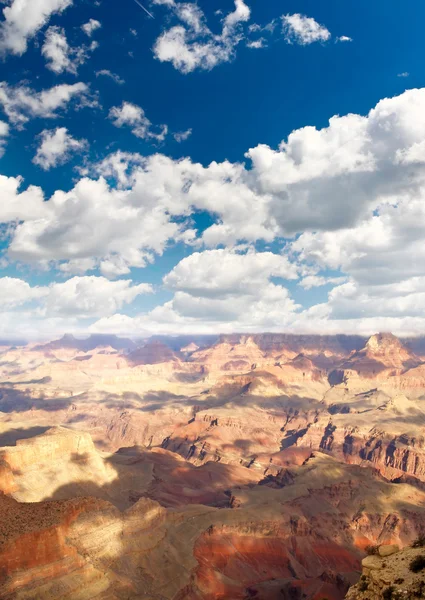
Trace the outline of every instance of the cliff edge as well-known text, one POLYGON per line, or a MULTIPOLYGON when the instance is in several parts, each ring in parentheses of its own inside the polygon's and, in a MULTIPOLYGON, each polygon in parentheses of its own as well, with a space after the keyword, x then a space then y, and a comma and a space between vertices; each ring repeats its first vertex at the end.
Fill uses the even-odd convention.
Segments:
POLYGON ((425 547, 407 547, 401 550, 395 545, 382 545, 375 549, 376 553, 365 557, 362 562, 362 574, 358 583, 350 588, 346 596, 346 600, 394 600, 420 598, 425 598, 425 547))

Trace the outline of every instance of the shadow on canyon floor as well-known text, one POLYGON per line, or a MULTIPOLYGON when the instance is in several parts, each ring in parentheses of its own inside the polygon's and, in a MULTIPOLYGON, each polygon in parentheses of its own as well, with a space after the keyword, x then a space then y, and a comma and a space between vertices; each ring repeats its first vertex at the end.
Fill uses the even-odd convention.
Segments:
POLYGON ((34 427, 12 429, 8 431, 0 433, 0 448, 5 447, 15 446, 17 441, 31 438, 46 432, 51 427, 45 426, 32 426, 34 427))
MULTIPOLYGON (((425 503, 414 504, 407 499, 392 497, 397 484, 390 484, 371 469, 357 466, 343 465, 348 474, 342 478, 337 468, 335 474, 324 472, 323 477, 314 479, 311 485, 302 484, 294 494, 287 495, 287 488, 296 489, 298 479, 312 466, 308 462, 296 470, 294 478, 269 491, 266 506, 258 505, 257 510, 232 507, 230 503, 222 506, 222 510, 209 513, 208 523, 198 530, 195 522, 190 527, 190 542, 199 565, 193 569, 191 581, 208 573, 229 575, 233 568, 233 576, 242 588, 259 591, 254 595, 236 595, 235 598, 272 598, 262 586, 267 582, 279 593, 280 588, 288 591, 287 585, 309 590, 311 584, 316 592, 305 596, 279 595, 275 597, 290 598, 314 597, 324 599, 324 589, 328 598, 343 599, 349 582, 354 582, 360 566, 359 561, 363 554, 356 545, 358 537, 365 536, 364 543, 385 543, 409 532, 411 539, 422 531, 425 514, 425 503), (252 581, 247 575, 247 569, 261 570, 264 575, 252 581), (237 577, 244 573, 243 584, 237 577), (348 581, 343 578, 351 572, 348 581), (220 565, 215 563, 220 555, 220 565)), ((159 501, 164 507, 173 508, 189 502, 184 496, 178 505, 166 501, 180 490, 177 485, 188 486, 188 480, 182 477, 182 463, 191 475, 191 495, 198 488, 197 504, 212 507, 217 505, 201 502, 203 481, 200 474, 206 469, 183 463, 175 457, 167 456, 168 465, 158 464, 158 472, 148 490, 139 494, 136 484, 129 499, 130 504, 143 496, 159 501)), ((143 464, 148 457, 136 447, 118 451, 110 460, 117 473, 116 481, 99 487, 91 482, 83 482, 90 494, 112 502, 121 510, 127 506, 116 501, 116 494, 131 492, 123 466, 143 464)), ((61 499, 75 495, 73 486, 61 486, 50 499, 61 499)), ((257 485, 263 491, 267 484, 263 482, 240 487, 248 492, 255 491, 257 485)), ((191 592, 188 587, 179 598, 204 598, 191 592)), ((229 502, 230 489, 222 491, 229 502)), ((231 596, 217 594, 217 598, 223 600, 231 596)), ((215 469, 228 468, 226 465, 215 465, 215 469)))
POLYGON ((30 390, 21 390, 10 387, 2 387, 0 390, 0 412, 7 413, 15 413, 26 412, 35 409, 43 410, 49 412, 53 412, 63 410, 69 408, 73 402, 73 397, 55 398, 51 398, 44 396, 37 398, 32 397, 30 390))
MULTIPOLYGON (((141 497, 148 497, 166 507, 176 507, 197 504, 219 508, 229 507, 231 502, 229 489, 242 486, 251 483, 242 470, 238 470, 226 464, 207 463, 200 466, 196 466, 182 459, 180 455, 169 452, 151 452, 140 447, 135 446, 121 449, 112 455, 103 459, 106 468, 115 472, 112 480, 100 484, 88 478, 75 481, 57 488, 54 493, 43 500, 61 500, 79 496, 92 496, 109 501, 121 510, 129 507, 141 497)), ((75 455, 70 459, 84 470, 86 465, 95 478, 96 473, 93 469, 90 455, 75 455)), ((262 479, 262 474, 258 472, 258 480, 262 479)), ((56 476, 52 470, 51 477, 56 476)), ((107 477, 111 479, 111 471, 107 477)))
MULTIPOLYGON (((301 395, 295 393, 290 395, 284 394, 277 396, 264 396, 246 393, 239 386, 224 393, 215 395, 211 394, 203 397, 178 395, 165 391, 154 391, 148 392, 142 396, 135 394, 105 394, 104 404, 109 408, 132 409, 144 412, 154 412, 168 406, 179 407, 193 407, 203 411, 222 407, 227 405, 239 408, 260 407, 265 410, 281 412, 289 408, 298 409, 305 409, 310 411, 314 408, 323 408, 323 402, 319 399, 301 395)), ((296 391, 296 386, 291 387, 296 391)))

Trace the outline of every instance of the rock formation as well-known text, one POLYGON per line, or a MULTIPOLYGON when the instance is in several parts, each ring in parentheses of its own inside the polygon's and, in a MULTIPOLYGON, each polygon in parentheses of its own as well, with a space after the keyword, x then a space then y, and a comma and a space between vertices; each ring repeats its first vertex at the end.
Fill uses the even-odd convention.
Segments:
POLYGON ((351 587, 346 597, 347 600, 378 600, 382 599, 395 600, 419 598, 423 598, 425 594, 425 547, 413 548, 407 547, 401 550, 397 545, 382 545, 376 548, 376 553, 363 559, 362 564, 362 574, 357 584, 351 587))
POLYGON ((420 340, 401 341, 389 334, 377 334, 368 340, 357 336, 301 336, 258 334, 213 337, 201 336, 143 340, 137 347, 112 336, 77 340, 69 337, 50 344, 3 348, 0 358, 0 599, 89 599, 203 600, 300 598, 340 600, 360 576, 360 564, 368 545, 407 545, 422 532, 425 515, 425 365, 420 340))

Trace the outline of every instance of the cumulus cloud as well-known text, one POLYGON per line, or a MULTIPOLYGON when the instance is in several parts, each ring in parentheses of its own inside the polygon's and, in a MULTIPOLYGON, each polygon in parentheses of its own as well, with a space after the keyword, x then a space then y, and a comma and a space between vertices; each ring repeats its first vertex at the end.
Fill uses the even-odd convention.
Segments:
POLYGON ((0 53, 12 53, 18 55, 22 55, 27 49, 28 40, 32 38, 50 19, 53 14, 62 12, 68 7, 72 5, 73 0, 12 0, 10 4, 3 9, 3 15, 4 19, 0 24, 0 53))
POLYGON ((167 1, 161 1, 156 3, 165 4, 172 8, 175 14, 182 23, 167 30, 156 40, 154 47, 154 57, 163 62, 171 62, 176 69, 186 74, 198 69, 203 70, 210 70, 221 63, 228 62, 234 58, 236 48, 244 36, 240 25, 250 19, 250 10, 243 0, 235 0, 235 10, 222 19, 222 32, 218 35, 213 34, 206 23, 205 16, 201 9, 196 4, 188 3, 178 3, 167 1))
POLYGON ((146 116, 144 110, 140 107, 134 104, 127 102, 123 102, 121 106, 111 107, 109 114, 109 118, 115 127, 121 127, 125 126, 130 127, 132 132, 135 136, 145 140, 149 139, 153 139, 159 142, 163 142, 168 132, 167 124, 154 127, 151 122, 146 116))
POLYGON ((71 102, 77 100, 80 106, 89 105, 93 105, 93 100, 90 100, 88 95, 89 89, 87 85, 83 83, 67 84, 61 84, 48 89, 37 92, 24 84, 10 85, 5 82, 0 82, 0 104, 8 118, 17 128, 22 128, 31 118, 56 118, 59 112, 65 110, 71 102))
POLYGON ((143 283, 134 286, 132 280, 123 280, 111 281, 103 277, 88 276, 84 277, 74 277, 63 283, 53 283, 49 287, 41 308, 42 313, 49 316, 77 316, 81 318, 87 318, 112 314, 121 309, 123 305, 131 303, 139 295, 153 292, 151 285, 143 283))
POLYGON ((25 281, 17 278, 3 277, 0 280, 0 310, 17 307, 45 296, 45 290, 41 287, 36 286, 32 287, 25 281))
POLYGON ((126 304, 130 304, 138 295, 153 293, 152 285, 143 283, 134 285, 132 281, 127 279, 111 281, 103 277, 87 276, 85 277, 74 277, 64 282, 54 282, 47 286, 32 286, 22 279, 7 277, 0 278, 0 310, 8 309, 20 306, 36 301, 35 310, 38 316, 90 318, 114 314, 126 304))
POLYGON ((9 338, 22 337, 33 339, 51 338, 65 332, 84 333, 87 329, 86 322, 107 315, 112 315, 134 300, 138 295, 152 293, 150 284, 133 284, 132 280, 110 281, 102 277, 75 277, 61 283, 55 283, 45 286, 32 286, 23 279, 5 277, 0 279, 0 331, 9 338))
POLYGON ((98 46, 97 42, 93 41, 89 46, 85 45, 80 45, 74 48, 69 46, 64 29, 57 26, 51 26, 46 30, 44 43, 41 50, 42 54, 46 60, 46 67, 57 74, 68 72, 77 75, 78 67, 86 62, 91 52, 95 50, 98 46))
MULTIPOLYGON (((158 154, 147 156, 116 152, 97 165, 88 165, 86 174, 70 191, 58 191, 46 202, 40 188, 29 188, 23 192, 20 178, 0 178, 0 191, 5 201, 0 204, 0 222, 9 224, 9 258, 31 264, 55 265, 67 274, 100 268, 104 277, 119 277, 156 259, 170 244, 180 241, 199 250, 183 261, 166 276, 163 283, 175 294, 171 301, 132 322, 132 327, 174 331, 186 326, 200 330, 201 323, 213 329, 272 329, 272 317, 280 329, 315 331, 355 330, 356 323, 370 329, 408 327, 420 324, 425 274, 425 154, 425 89, 416 89, 381 101, 366 115, 333 116, 325 128, 306 127, 294 131, 275 149, 262 145, 247 151, 246 163, 214 162, 206 166, 185 159, 177 160, 158 154), (285 287, 276 283, 276 278, 289 279, 296 276, 306 289, 332 284, 327 301, 303 311, 295 305, 285 287), (259 241, 270 242, 287 238, 284 255, 240 250, 259 241), (210 213, 212 224, 199 232, 190 216, 198 211, 210 213), (225 244, 226 250, 214 248, 225 244)), ((130 323, 124 315, 113 315, 97 326, 101 329, 130 323)), ((138 112, 123 116, 122 126, 134 127, 138 112)))
MULTIPOLYGON (((9 188, 10 206, 0 209, 0 221, 16 219, 17 213, 23 219, 15 227, 9 250, 9 257, 23 262, 43 264, 89 259, 94 259, 104 274, 127 274, 131 267, 142 267, 153 260, 153 253, 162 254, 169 241, 177 239, 184 225, 174 222, 173 217, 181 213, 181 207, 174 205, 171 197, 165 200, 157 199, 151 189, 145 194, 143 176, 131 190, 119 190, 109 186, 103 177, 96 181, 85 178, 79 181, 73 189, 68 192, 57 191, 48 202, 43 202, 43 194, 39 188, 32 188, 24 192, 31 200, 26 207, 19 200, 22 195, 16 192, 20 182, 7 180, 4 187, 9 188), (38 218, 33 218, 38 209, 38 218)), ((147 179, 154 178, 153 172, 147 179)))
POLYGON ((14 222, 21 221, 29 222, 35 219, 42 218, 45 212, 45 207, 43 192, 39 187, 33 186, 29 186, 25 191, 20 191, 23 181, 22 177, 7 177, 0 174, 0 196, 3 200, 0 203, 0 223, 5 224, 10 224, 14 222))
POLYGON ((208 324, 211 330, 231 331, 240 330, 249 331, 268 330, 279 322, 282 329, 291 320, 291 316, 299 306, 295 304, 286 288, 268 282, 264 287, 255 294, 244 293, 229 295, 225 298, 216 297, 212 298, 193 295, 182 292, 177 292, 172 300, 163 306, 157 307, 148 315, 148 322, 155 323, 166 328, 176 326, 181 330, 186 321, 189 328, 196 324, 198 328, 208 324))
POLYGON ((137 316, 133 318, 120 314, 102 318, 91 327, 92 331, 113 331, 130 332, 131 328, 148 333, 155 332, 178 332, 182 330, 195 332, 238 331, 254 331, 275 329, 278 322, 280 329, 290 322, 301 307, 292 300, 286 287, 271 281, 276 278, 291 279, 297 278, 297 268, 284 255, 277 255, 270 252, 237 252, 227 249, 197 252, 179 262, 164 278, 164 285, 174 292, 173 299, 162 306, 158 306, 148 313, 137 316))
POLYGON ((290 262, 286 256, 267 252, 260 253, 252 251, 245 253, 236 252, 229 249, 217 249, 200 252, 196 252, 181 261, 163 280, 166 287, 182 292, 205 297, 221 297, 238 293, 257 294, 259 288, 267 284, 271 276, 286 279, 298 279, 297 267, 290 262))
POLYGON ((307 45, 316 42, 323 42, 327 41, 331 38, 331 34, 327 28, 319 23, 313 18, 297 13, 294 14, 282 16, 282 28, 286 41, 291 44, 296 43, 302 45, 307 45))
POLYGON ((326 308, 328 317, 334 319, 354 319, 366 316, 383 317, 418 317, 423 315, 423 304, 425 289, 425 251, 423 245, 423 238, 425 234, 425 189, 413 197, 406 196, 393 205, 384 204, 373 214, 356 226, 335 232, 304 233, 292 245, 293 252, 299 253, 299 259, 316 265, 320 268, 332 268, 348 274, 350 278, 348 282, 335 287, 329 294, 329 299, 326 308))
MULTIPOLYGON (((57 253, 62 260, 77 259, 65 249, 86 244, 85 240, 68 243, 73 231, 92 228, 92 220, 98 224, 99 236, 97 248, 89 244, 80 257, 103 257, 116 247, 122 247, 130 264, 136 266, 145 263, 152 252, 162 252, 170 239, 181 239, 193 243, 196 233, 187 218, 194 210, 208 211, 214 218, 214 223, 198 236, 197 241, 211 247, 263 240, 269 243, 276 238, 312 231, 329 233, 355 227, 380 207, 397 203, 404 194, 408 202, 417 197, 424 180, 425 172, 416 146, 425 140, 425 90, 411 90, 397 97, 381 101, 367 116, 353 115, 332 118, 327 128, 306 127, 295 131, 276 150, 262 144, 248 151, 247 158, 251 159, 251 168, 241 163, 212 163, 205 167, 188 159, 176 160, 158 154, 147 157, 118 153, 99 164, 99 173, 122 189, 114 189, 104 180, 83 179, 69 193, 57 192, 47 204, 50 217, 34 230, 23 222, 17 229, 10 248, 23 260, 52 260, 57 253), (140 242, 130 251, 134 219, 157 225, 157 233, 146 233, 143 258, 139 255, 140 242), (60 218, 67 224, 67 232, 61 230, 60 236, 47 234, 60 218), (65 208, 81 204, 82 209, 77 213, 65 208), (32 251, 25 250, 27 241, 32 251), (51 246, 53 239, 59 247, 51 246)), ((139 110, 116 112, 117 125, 137 127, 141 117, 139 110)))
POLYGON ((96 72, 96 77, 104 76, 109 78, 113 80, 116 84, 123 85, 125 82, 125 80, 115 73, 114 73, 107 69, 103 69, 96 72))
POLYGON ((294 315, 300 308, 291 298, 286 288, 271 281, 274 277, 292 279, 297 277, 297 270, 286 257, 267 252, 261 253, 251 252, 244 254, 236 253, 229 250, 213 250, 194 254, 182 260, 164 279, 164 284, 175 292, 173 299, 162 306, 158 306, 149 313, 132 319, 123 315, 115 315, 110 318, 103 318, 92 327, 95 331, 136 328, 145 331, 160 331, 177 332, 184 327, 186 331, 246 331, 269 330, 279 323, 281 327, 290 322, 294 315))
POLYGON ((89 37, 91 37, 94 32, 100 28, 101 28, 101 24, 98 20, 91 18, 88 22, 82 25, 81 28, 85 34, 89 37))
POLYGON ((46 171, 53 167, 63 164, 69 160, 73 154, 88 149, 88 144, 87 140, 81 139, 80 140, 73 138, 65 127, 61 127, 54 130, 43 130, 40 135, 40 145, 32 162, 46 171))

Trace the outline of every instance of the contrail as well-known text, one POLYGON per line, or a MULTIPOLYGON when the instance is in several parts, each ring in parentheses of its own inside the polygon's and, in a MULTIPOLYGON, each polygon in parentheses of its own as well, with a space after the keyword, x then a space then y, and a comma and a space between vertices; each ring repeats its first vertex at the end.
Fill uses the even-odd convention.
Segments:
POLYGON ((153 14, 148 11, 138 0, 134 0, 150 17, 154 19, 155 18, 153 14))

